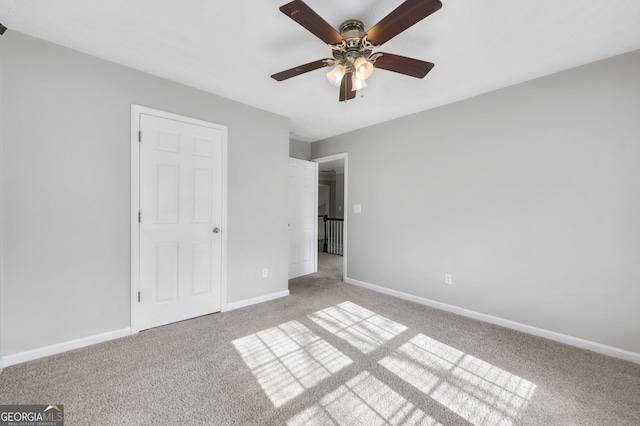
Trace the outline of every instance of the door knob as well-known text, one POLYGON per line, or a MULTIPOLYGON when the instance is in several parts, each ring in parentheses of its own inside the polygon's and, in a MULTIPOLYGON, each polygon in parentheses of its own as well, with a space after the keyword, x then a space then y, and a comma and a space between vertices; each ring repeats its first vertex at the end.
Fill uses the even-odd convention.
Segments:
POLYGON ((217 227, 216 227, 212 230, 214 231, 212 232, 217 234, 221 232, 221 230, 217 227))

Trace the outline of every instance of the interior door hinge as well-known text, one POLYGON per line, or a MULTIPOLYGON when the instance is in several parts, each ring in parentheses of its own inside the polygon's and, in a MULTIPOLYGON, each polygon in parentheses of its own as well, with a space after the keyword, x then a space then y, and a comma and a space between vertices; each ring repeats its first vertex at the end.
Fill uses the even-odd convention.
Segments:
POLYGON ((141 302, 141 292, 138 292, 137 297, 138 295, 138 302, 141 302))
POLYGON ((142 138, 141 132, 140 130, 138 133, 138 139, 140 143, 142 138))
POLYGON ((141 220, 141 213, 139 210, 138 217, 138 221, 140 224, 141 220))

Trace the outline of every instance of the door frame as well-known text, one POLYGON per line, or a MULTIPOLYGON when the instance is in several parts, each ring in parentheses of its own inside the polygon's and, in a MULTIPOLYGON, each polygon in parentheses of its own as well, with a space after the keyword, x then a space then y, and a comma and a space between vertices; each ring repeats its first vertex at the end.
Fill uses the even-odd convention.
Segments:
POLYGON ((137 219, 140 211, 140 147, 139 143, 140 115, 145 114, 161 118, 179 121, 191 124, 223 130, 222 151, 222 172, 221 229, 222 244, 221 263, 221 293, 220 297, 221 305, 221 312, 226 310, 227 292, 227 158, 228 154, 227 139, 227 126, 176 114, 131 103, 131 133, 130 137, 131 147, 131 210, 130 214, 131 234, 131 287, 130 312, 131 334, 137 334, 140 330, 139 313, 137 295, 140 290, 140 224, 137 219))
MULTIPOLYGON (((348 216, 349 212, 348 205, 348 152, 344 152, 328 156, 316 158, 312 160, 318 164, 343 159, 344 161, 344 194, 343 215, 344 219, 343 230, 343 273, 342 277, 343 281, 347 279, 348 256, 347 258, 348 248, 348 216)), ((316 266, 318 263, 318 250, 316 250, 316 266)), ((319 171, 320 167, 318 167, 318 180, 319 182, 319 171)))

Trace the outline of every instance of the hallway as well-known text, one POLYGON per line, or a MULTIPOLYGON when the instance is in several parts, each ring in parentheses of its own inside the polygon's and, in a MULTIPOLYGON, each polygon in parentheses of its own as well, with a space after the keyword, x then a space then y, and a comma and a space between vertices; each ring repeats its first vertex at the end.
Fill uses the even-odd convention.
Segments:
POLYGON ((318 274, 324 277, 342 281, 343 277, 343 266, 344 256, 334 255, 322 252, 318 252, 318 274))

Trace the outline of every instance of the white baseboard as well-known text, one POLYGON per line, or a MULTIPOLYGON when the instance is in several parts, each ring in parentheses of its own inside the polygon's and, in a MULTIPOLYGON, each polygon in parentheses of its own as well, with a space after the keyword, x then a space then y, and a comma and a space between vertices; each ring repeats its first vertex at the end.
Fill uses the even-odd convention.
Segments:
MULTIPOLYGON (((18 353, 0 358, 0 373, 5 366, 6 367, 64 352, 123 337, 131 335, 131 327, 127 328, 78 339, 18 353)), ((241 308, 287 296, 290 294, 289 290, 273 293, 224 305, 220 311, 224 312, 241 308)))
POLYGON ((288 296, 290 294, 289 290, 285 290, 253 298, 227 304, 222 307, 221 311, 224 312, 230 311, 241 308, 264 302, 288 296))
POLYGON ((409 301, 457 314, 474 319, 548 339, 613 357, 638 364, 640 364, 640 354, 575 337, 539 328, 525 324, 477 312, 451 305, 383 287, 346 277, 344 282, 409 301))
POLYGON ((22 352, 16 354, 3 357, 0 361, 0 366, 5 367, 25 362, 68 351, 127 336, 131 335, 130 328, 127 328, 73 340, 44 347, 22 352))

